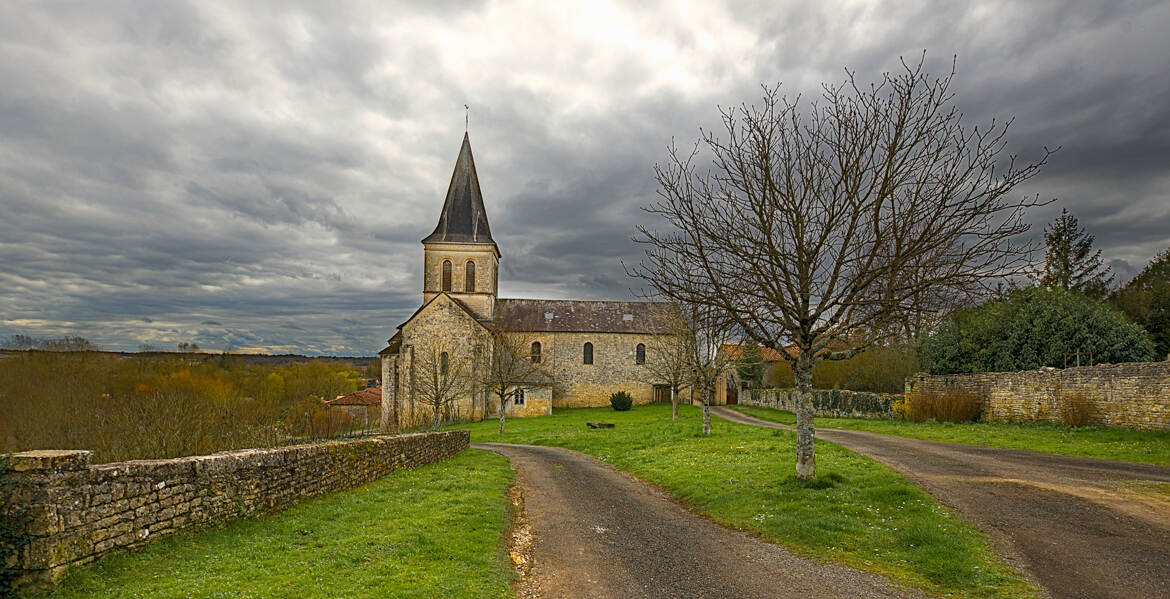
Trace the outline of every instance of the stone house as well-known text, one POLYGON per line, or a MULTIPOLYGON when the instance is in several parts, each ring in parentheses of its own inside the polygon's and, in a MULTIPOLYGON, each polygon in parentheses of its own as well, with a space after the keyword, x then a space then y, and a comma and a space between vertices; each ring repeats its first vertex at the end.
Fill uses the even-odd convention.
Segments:
MULTIPOLYGON (((649 380, 644 366, 650 341, 658 334, 654 316, 658 305, 652 302, 513 299, 498 297, 498 269, 501 253, 491 234, 469 141, 465 134, 436 229, 423 240, 423 290, 421 307, 402 324, 381 352, 382 376, 382 427, 407 427, 427 421, 434 406, 420 405, 419 387, 435 370, 437 347, 441 372, 459 365, 466 371, 481 372, 490 359, 492 332, 510 335, 528 349, 530 359, 541 364, 546 374, 536 380, 516 381, 523 394, 507 409, 511 416, 549 415, 554 408, 608 405, 610 393, 627 390, 638 404, 668 398, 669 391, 649 380)), ((445 407, 446 418, 479 419, 498 414, 498 406, 488 391, 477 387, 445 407)))
POLYGON ((324 403, 326 410, 338 410, 348 415, 352 423, 363 428, 368 428, 372 426, 377 426, 380 420, 382 390, 380 386, 374 387, 367 387, 355 392, 335 398, 324 403))

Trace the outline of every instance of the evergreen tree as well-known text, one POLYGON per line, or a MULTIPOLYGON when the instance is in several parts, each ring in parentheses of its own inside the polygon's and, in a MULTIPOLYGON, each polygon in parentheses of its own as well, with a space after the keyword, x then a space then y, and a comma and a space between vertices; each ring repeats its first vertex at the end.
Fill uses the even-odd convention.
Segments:
POLYGON ((1113 279, 1108 267, 1101 264, 1101 250, 1093 251, 1094 236, 1087 234, 1073 215, 1063 208, 1060 216, 1047 226, 1044 233, 1046 249, 1044 270, 1041 279, 1041 284, 1049 287, 1075 291, 1098 299, 1104 297, 1113 279))
POLYGON ((1149 333, 1154 343, 1158 358, 1166 359, 1170 352, 1170 247, 1157 255, 1136 277, 1109 296, 1109 303, 1116 309, 1124 313, 1132 321, 1144 327, 1149 333))
POLYGON ((736 363, 738 378, 749 388, 756 388, 761 385, 764 375, 764 362, 762 350, 758 343, 751 341, 746 341, 740 345, 741 351, 736 363))

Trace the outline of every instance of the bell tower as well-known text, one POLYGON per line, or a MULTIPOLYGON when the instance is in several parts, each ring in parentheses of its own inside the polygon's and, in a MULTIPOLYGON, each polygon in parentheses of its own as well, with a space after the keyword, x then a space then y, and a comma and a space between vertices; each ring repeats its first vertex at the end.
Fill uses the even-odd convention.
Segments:
POLYGON ((422 240, 424 248, 424 279, 423 300, 424 304, 440 293, 445 293, 462 303, 480 320, 490 320, 494 318, 498 279, 499 250, 491 235, 470 145, 469 136, 465 133, 438 224, 433 232, 422 240))

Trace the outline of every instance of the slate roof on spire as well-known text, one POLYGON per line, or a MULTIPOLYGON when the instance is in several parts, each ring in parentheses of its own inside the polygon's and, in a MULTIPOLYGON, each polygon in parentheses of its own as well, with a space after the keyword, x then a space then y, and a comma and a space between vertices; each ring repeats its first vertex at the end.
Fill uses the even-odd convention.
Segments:
POLYGON ((469 136, 465 134, 438 224, 432 233, 421 242, 489 243, 496 244, 492 239, 472 154, 469 136))

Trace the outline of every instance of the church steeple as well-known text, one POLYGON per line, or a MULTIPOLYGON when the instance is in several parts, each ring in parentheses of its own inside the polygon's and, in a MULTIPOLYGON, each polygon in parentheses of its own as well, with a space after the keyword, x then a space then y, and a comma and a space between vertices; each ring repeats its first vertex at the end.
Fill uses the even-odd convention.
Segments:
POLYGON ((425 243, 489 243, 495 245, 491 235, 473 158, 468 134, 465 132, 462 144, 436 230, 421 242, 425 243))
POLYGON ((444 293, 461 304, 483 321, 494 318, 498 278, 499 250, 491 235, 469 141, 469 136, 465 133, 438 224, 432 234, 422 240, 424 256, 423 302, 427 303, 438 294, 444 293))

